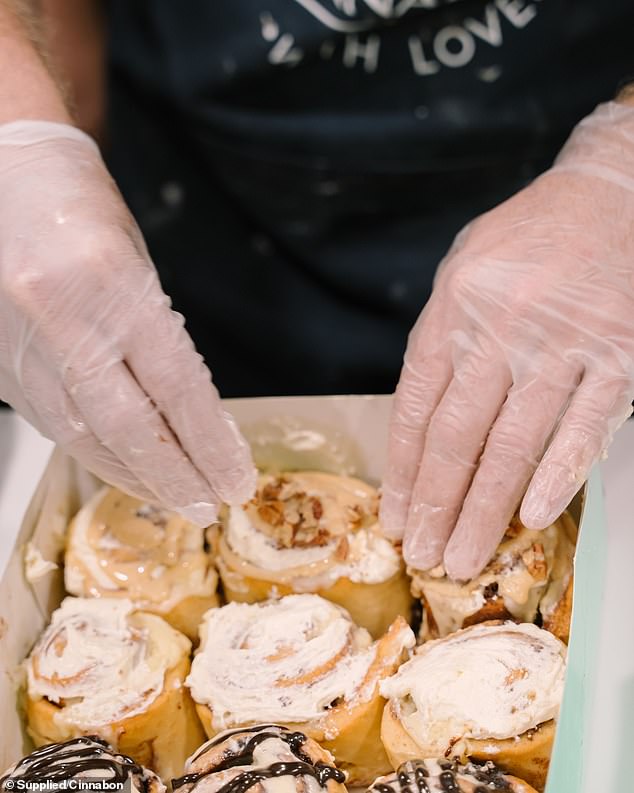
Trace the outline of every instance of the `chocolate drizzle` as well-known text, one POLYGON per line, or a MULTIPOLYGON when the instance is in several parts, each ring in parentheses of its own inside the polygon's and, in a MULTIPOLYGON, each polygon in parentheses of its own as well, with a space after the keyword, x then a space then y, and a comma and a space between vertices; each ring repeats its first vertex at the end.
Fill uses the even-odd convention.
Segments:
POLYGON ((429 773, 423 762, 414 762, 410 761, 405 763, 400 766, 396 774, 395 782, 398 783, 396 787, 391 784, 385 783, 380 783, 372 785, 371 790, 379 791, 377 793, 413 793, 414 789, 420 793, 431 793, 427 780, 429 773))
POLYGON ((277 739, 285 742, 298 761, 277 762, 263 768, 254 768, 237 775, 221 787, 215 793, 246 793, 250 788, 264 780, 286 776, 309 776, 315 779, 323 789, 330 779, 342 784, 345 780, 345 774, 335 767, 319 762, 314 763, 308 754, 302 750, 307 738, 302 732, 292 732, 276 725, 260 725, 256 727, 239 729, 224 733, 208 743, 194 756, 193 761, 203 756, 205 752, 234 735, 249 733, 253 734, 237 752, 228 751, 222 760, 206 771, 190 773, 172 781, 172 787, 174 791, 185 785, 192 785, 192 791, 201 780, 211 775, 235 768, 254 765, 254 752, 258 745, 269 739, 277 739))
POLYGON ((388 780, 372 784, 369 793, 429 793, 433 790, 440 790, 444 793, 461 793, 463 789, 460 784, 460 775, 474 777, 478 783, 483 783, 475 788, 474 793, 487 793, 492 790, 511 792, 511 785, 498 768, 492 762, 481 766, 471 763, 465 766, 460 766, 457 762, 443 760, 439 762, 440 774, 433 777, 436 781, 432 783, 426 761, 409 761, 401 765, 395 775, 384 779, 388 780))
POLYGON ((55 783, 68 781, 88 772, 101 771, 108 780, 123 784, 130 776, 135 776, 143 793, 147 793, 149 785, 144 769, 127 756, 115 754, 109 745, 97 736, 84 736, 62 743, 51 744, 38 749, 21 760, 15 767, 13 771, 0 779, 0 791, 4 789, 4 784, 7 779, 18 777, 30 783, 42 783, 48 781, 55 783))

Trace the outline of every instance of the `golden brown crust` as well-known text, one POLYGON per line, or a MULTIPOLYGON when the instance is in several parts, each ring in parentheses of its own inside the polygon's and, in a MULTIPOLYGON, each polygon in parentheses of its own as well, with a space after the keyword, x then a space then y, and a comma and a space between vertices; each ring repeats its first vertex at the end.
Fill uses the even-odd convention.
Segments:
POLYGON ((572 612, 573 599, 574 577, 571 575, 563 596, 558 602, 554 608, 548 615, 543 617, 543 627, 554 635, 566 644, 569 643, 572 612))
POLYGON ((186 597, 167 613, 159 615, 164 619, 174 628, 188 637, 196 647, 199 639, 198 633, 204 614, 211 608, 215 608, 221 605, 218 595, 215 594, 210 597, 192 596, 186 597))
MULTIPOLYGON (((375 640, 384 635, 396 617, 400 616, 409 621, 413 602, 413 598, 410 592, 410 582, 403 567, 393 577, 377 584, 358 583, 344 577, 339 579, 331 586, 324 589, 319 589, 313 593, 344 607, 350 614, 355 624, 367 629, 375 640)), ((229 569, 223 559, 219 558, 218 563, 225 599, 229 602, 255 603, 264 601, 272 597, 280 597, 296 593, 291 586, 244 576, 237 571, 229 569)))

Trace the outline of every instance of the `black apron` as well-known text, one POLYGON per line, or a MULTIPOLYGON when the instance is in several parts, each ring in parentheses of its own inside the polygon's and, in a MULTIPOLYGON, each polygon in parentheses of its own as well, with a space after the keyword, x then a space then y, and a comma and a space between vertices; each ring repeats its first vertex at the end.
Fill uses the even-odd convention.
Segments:
POLYGON ((634 4, 629 0, 453 0, 110 0, 110 133, 109 164, 142 229, 163 281, 225 396, 390 391, 395 385, 409 328, 428 299, 435 269, 456 232, 469 220, 517 191, 548 166, 575 123, 634 75, 634 4))

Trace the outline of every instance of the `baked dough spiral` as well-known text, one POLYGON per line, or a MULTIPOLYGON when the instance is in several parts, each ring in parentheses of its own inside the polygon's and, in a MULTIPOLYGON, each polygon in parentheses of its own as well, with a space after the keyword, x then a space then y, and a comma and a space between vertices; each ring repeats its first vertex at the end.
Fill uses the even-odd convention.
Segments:
POLYGON ((83 506, 71 522, 67 536, 65 560, 65 585, 68 592, 79 597, 120 597, 130 599, 138 609, 157 614, 191 639, 195 641, 203 614, 218 603, 217 590, 218 577, 210 555, 205 548, 204 530, 174 513, 153 506, 111 487, 103 487, 83 506))
POLYGON ((182 777, 172 781, 173 790, 182 793, 263 793, 324 793, 345 793, 345 774, 335 767, 332 755, 303 733, 275 725, 258 725, 251 727, 221 733, 201 747, 189 760, 182 777))
POLYGON ((190 641, 157 616, 136 610, 129 600, 66 598, 52 616, 51 622, 40 638, 27 660, 27 725, 36 746, 65 741, 87 734, 94 734, 109 742, 117 751, 152 769, 166 780, 180 771, 185 760, 202 740, 204 735, 184 681, 190 669, 190 641))
POLYGON ((403 665, 395 676, 381 684, 381 691, 389 701, 383 716, 382 739, 393 766, 397 767, 407 760, 435 757, 460 760, 493 761, 506 771, 524 779, 538 789, 543 789, 552 747, 555 720, 562 700, 566 666, 566 646, 552 634, 531 624, 493 622, 474 626, 420 646, 411 660, 403 665))
POLYGON ((298 593, 316 593, 346 608, 357 624, 367 628, 375 638, 383 635, 397 615, 409 618, 412 604, 409 583, 399 549, 380 534, 378 523, 378 491, 359 479, 314 471, 298 471, 279 475, 261 474, 254 500, 246 504, 225 509, 217 537, 217 562, 226 596, 229 601, 256 603, 270 597, 298 593))
POLYGON ((384 702, 379 692, 379 682, 394 673, 415 641, 414 634, 402 618, 397 618, 384 637, 374 643, 366 630, 355 625, 346 610, 316 595, 292 595, 278 600, 253 605, 233 603, 207 613, 201 634, 201 644, 187 681, 205 729, 210 738, 223 729, 242 727, 261 722, 277 723, 303 732, 317 741, 335 756, 338 766, 348 772, 350 784, 367 784, 390 767, 380 740, 380 720, 384 702))
POLYGON ((577 529, 569 515, 565 513, 544 531, 529 530, 514 517, 494 556, 482 573, 472 581, 457 583, 448 578, 442 565, 428 572, 407 569, 412 578, 412 593, 422 601, 424 618, 421 633, 421 639, 439 638, 474 624, 497 619, 534 622, 539 615, 545 628, 567 643, 569 635, 572 603, 573 560, 577 529))

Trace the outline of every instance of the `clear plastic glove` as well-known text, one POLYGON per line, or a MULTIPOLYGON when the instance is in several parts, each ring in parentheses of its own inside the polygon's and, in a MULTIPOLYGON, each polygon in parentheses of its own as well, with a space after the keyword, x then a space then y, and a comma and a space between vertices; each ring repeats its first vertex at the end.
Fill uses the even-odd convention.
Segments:
POLYGON ((214 519, 219 500, 240 504, 252 496, 256 475, 248 447, 230 416, 223 409, 207 369, 162 289, 141 235, 104 166, 94 141, 70 125, 26 121, 0 125, 0 397, 15 407, 33 425, 97 475, 131 493, 178 511, 203 526, 214 519))
POLYGON ((563 511, 630 412, 634 389, 634 107, 610 103, 601 106, 577 127, 552 168, 508 201, 476 220, 460 233, 438 272, 434 291, 411 334, 392 414, 387 471, 384 481, 381 514, 384 530, 390 537, 404 537, 404 558, 416 568, 429 569, 443 562, 448 574, 454 579, 470 579, 487 564, 520 502, 522 521, 530 528, 545 528, 563 511))

